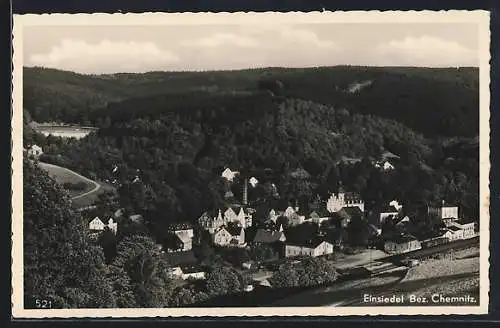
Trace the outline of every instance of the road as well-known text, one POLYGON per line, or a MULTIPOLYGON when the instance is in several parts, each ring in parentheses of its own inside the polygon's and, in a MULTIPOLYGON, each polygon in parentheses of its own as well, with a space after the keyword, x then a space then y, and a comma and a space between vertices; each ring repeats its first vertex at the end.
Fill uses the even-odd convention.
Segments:
POLYGON ((90 190, 82 194, 73 197, 70 199, 74 200, 87 196, 100 190, 101 186, 100 184, 67 168, 66 168, 52 164, 42 162, 38 162, 41 167, 45 166, 46 167, 51 167, 56 168, 67 171, 85 181, 93 185, 94 187, 90 190))

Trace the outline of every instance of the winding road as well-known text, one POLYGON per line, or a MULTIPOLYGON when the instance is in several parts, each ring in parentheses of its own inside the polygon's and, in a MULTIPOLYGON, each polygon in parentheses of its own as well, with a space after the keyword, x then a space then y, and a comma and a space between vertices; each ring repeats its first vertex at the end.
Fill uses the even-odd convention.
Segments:
POLYGON ((68 172, 93 185, 94 187, 90 190, 86 192, 76 196, 75 196, 70 199, 74 200, 87 196, 100 190, 101 186, 100 184, 92 180, 73 171, 69 169, 59 166, 47 163, 41 162, 39 162, 40 167, 50 167, 59 169, 64 170, 68 172))

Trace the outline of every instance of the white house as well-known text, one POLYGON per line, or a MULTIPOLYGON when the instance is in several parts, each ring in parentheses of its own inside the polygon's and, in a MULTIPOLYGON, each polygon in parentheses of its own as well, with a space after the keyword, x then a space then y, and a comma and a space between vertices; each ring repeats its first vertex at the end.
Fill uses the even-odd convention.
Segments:
POLYGON ((386 161, 382 162, 377 162, 375 165, 375 167, 385 171, 394 170, 395 168, 389 161, 386 161))
POLYGON ((449 222, 448 226, 449 230, 451 227, 455 227, 460 229, 464 232, 463 233, 462 239, 466 239, 471 238, 475 236, 475 224, 476 223, 463 220, 456 220, 458 221, 453 221, 449 222))
POLYGON ((99 217, 95 217, 94 219, 90 221, 89 226, 89 230, 94 231, 102 231, 104 230, 106 226, 101 220, 99 217))
POLYGON ((359 194, 352 192, 344 192, 342 186, 337 194, 333 193, 327 201, 326 207, 328 212, 332 213, 340 211, 343 207, 358 207, 364 213, 364 202, 359 194))
POLYGON ((390 202, 389 205, 390 206, 394 206, 392 207, 396 208, 397 211, 400 211, 401 210, 403 206, 396 200, 394 200, 390 202))
POLYGON ((450 205, 445 203, 445 201, 442 201, 442 205, 439 207, 429 207, 428 209, 428 213, 436 215, 443 220, 450 219, 458 219, 459 217, 459 210, 458 206, 450 205))
POLYGON ((167 274, 169 278, 174 279, 180 279, 185 280, 192 279, 199 280, 204 279, 206 278, 206 274, 204 270, 195 266, 190 266, 182 267, 176 266, 178 267, 174 267, 167 269, 167 274))
POLYGON ((198 220, 199 225, 204 229, 209 231, 210 235, 214 233, 220 228, 234 222, 245 229, 252 226, 253 221, 253 217, 252 212, 250 208, 237 207, 233 208, 229 206, 223 213, 221 209, 218 210, 216 215, 213 215, 213 213, 206 212, 202 214, 198 220))
POLYGON ((452 240, 459 240, 464 239, 464 230, 456 226, 452 225, 453 226, 449 226, 448 229, 450 237, 449 239, 452 240))
POLYGON ((106 225, 99 217, 96 217, 90 221, 89 224, 89 230, 92 234, 93 237, 95 237, 99 234, 104 231, 106 227, 115 234, 117 233, 117 229, 118 225, 111 217, 106 225))
POLYGON ((198 280, 202 280, 206 278, 206 273, 201 267, 195 266, 186 266, 181 268, 183 273, 182 275, 182 279, 185 280, 191 279, 198 280))
POLYGON ((41 147, 37 145, 32 145, 28 150, 28 155, 32 157, 38 158, 39 156, 43 154, 43 151, 41 147))
POLYGON ((333 253, 333 245, 327 241, 319 240, 314 241, 310 241, 303 243, 287 242, 285 246, 285 257, 306 256, 316 257, 318 256, 325 255, 333 253))
POLYGON ((115 234, 117 233, 117 229, 118 225, 116 221, 115 223, 114 221, 111 217, 108 221, 107 227, 115 234))
POLYGON ((213 243, 220 246, 241 246, 245 245, 245 230, 241 227, 222 227, 212 235, 213 243))
POLYGON ((258 184, 258 180, 254 177, 251 177, 249 180, 250 185, 253 187, 254 187, 258 184))
POLYGON ((212 237, 214 244, 222 246, 226 246, 227 245, 231 242, 232 238, 232 236, 224 227, 220 227, 212 236, 212 237))
POLYGON ((229 168, 226 168, 222 173, 222 177, 231 182, 233 182, 234 178, 240 173, 237 171, 233 171, 229 168))

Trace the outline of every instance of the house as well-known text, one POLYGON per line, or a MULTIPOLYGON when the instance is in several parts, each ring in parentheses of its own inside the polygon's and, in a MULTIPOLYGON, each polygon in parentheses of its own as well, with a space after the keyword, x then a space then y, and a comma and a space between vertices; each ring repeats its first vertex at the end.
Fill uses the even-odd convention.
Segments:
POLYGON ((206 278, 206 274, 205 270, 201 267, 196 265, 193 265, 189 266, 185 266, 181 267, 182 273, 182 279, 185 280, 191 279, 196 280, 202 280, 206 278))
POLYGON ((222 173, 222 177, 231 182, 232 182, 239 173, 238 171, 233 171, 229 168, 226 168, 222 173))
POLYGON ((288 241, 285 245, 285 257, 308 256, 316 257, 333 253, 334 245, 324 240, 319 238, 315 238, 315 239, 302 242, 294 242, 288 241))
POLYGON ((117 233, 117 229, 118 225, 111 217, 106 225, 100 218, 96 216, 96 217, 89 222, 89 230, 91 233, 91 237, 95 237, 102 232, 107 228, 112 232, 115 234, 117 233))
POLYGON ((392 200, 389 204, 389 206, 393 206, 398 211, 400 211, 401 210, 403 206, 396 200, 392 200))
POLYGON ((108 221, 107 227, 115 234, 117 233, 117 229, 118 225, 116 221, 115 223, 114 221, 111 217, 108 221))
POLYGON ((412 251, 417 250, 422 248, 420 241, 415 237, 411 235, 407 234, 405 235, 401 235, 391 240, 387 240, 384 245, 384 249, 386 253, 395 254, 406 253, 412 251))
POLYGON ((192 249, 192 240, 194 235, 193 228, 190 224, 186 223, 175 223, 177 224, 172 224, 167 227, 167 231, 172 237, 174 236, 178 238, 177 243, 173 243, 179 246, 168 249, 174 251, 188 251, 192 249))
POLYGON ((326 207, 328 212, 333 213, 337 212, 346 207, 358 207, 364 213, 364 202, 359 194, 354 192, 345 192, 343 188, 340 186, 338 193, 334 193, 328 198, 326 207))
POLYGON ((380 169, 384 171, 388 171, 393 170, 396 168, 390 162, 386 160, 386 161, 379 162, 375 163, 375 167, 380 169))
POLYGON ((449 234, 450 236, 449 240, 453 241, 456 240, 464 239, 464 230, 457 226, 452 225, 448 227, 449 234))
POLYGON ((439 207, 428 207, 428 214, 433 215, 437 215, 440 219, 444 220, 453 219, 458 219, 459 217, 459 210, 458 206, 456 206, 448 204, 443 200, 441 206, 439 207))
POLYGON ((448 225, 449 230, 452 227, 456 227, 462 230, 463 232, 462 239, 466 239, 474 237, 476 235, 475 230, 475 222, 463 219, 459 219, 461 220, 451 221, 448 225))
POLYGON ((44 153, 41 147, 35 144, 28 148, 27 153, 28 151, 28 156, 35 158, 37 158, 44 153))
POLYGON ((95 217, 94 219, 90 221, 89 226, 89 230, 93 232, 99 232, 104 230, 106 225, 103 223, 99 217, 95 217))
POLYGON ((258 185, 258 181, 255 177, 251 177, 249 180, 249 182, 252 187, 256 187, 257 183, 258 185))
POLYGON ((206 278, 206 274, 204 270, 200 267, 196 265, 188 265, 186 266, 178 266, 172 267, 167 269, 167 276, 171 279, 179 279, 186 280, 191 279, 200 280, 206 278))
POLYGON ((381 224, 389 217, 394 217, 398 215, 399 213, 398 209, 395 207, 391 205, 381 209, 379 217, 379 221, 381 224))
POLYGON ((234 222, 245 229, 252 226, 253 220, 253 211, 249 208, 236 206, 234 207, 229 207, 223 211, 220 209, 215 213, 207 211, 203 213, 198 220, 199 225, 204 229, 209 231, 210 234, 212 234, 222 227, 234 222))
POLYGON ((214 244, 221 246, 240 246, 245 245, 245 232, 242 227, 234 226, 226 226, 219 228, 212 236, 214 244))
POLYGON ((267 229, 258 229, 255 236, 253 240, 254 243, 260 243, 269 244, 277 242, 284 242, 287 240, 283 231, 275 231, 267 229))
POLYGON ((312 211, 309 215, 310 220, 315 223, 317 224, 321 224, 322 222, 327 221, 331 218, 328 212, 320 209, 316 211, 312 211))

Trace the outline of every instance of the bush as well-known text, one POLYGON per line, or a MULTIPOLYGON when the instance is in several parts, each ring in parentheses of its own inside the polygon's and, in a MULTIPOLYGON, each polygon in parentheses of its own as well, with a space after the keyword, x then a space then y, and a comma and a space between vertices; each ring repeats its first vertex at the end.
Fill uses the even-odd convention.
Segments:
POLYGON ((315 286, 333 282, 338 279, 338 274, 332 263, 323 258, 308 258, 299 263, 294 264, 290 263, 286 263, 280 266, 277 272, 270 278, 270 282, 273 287, 278 288, 304 287, 311 286, 315 286))

